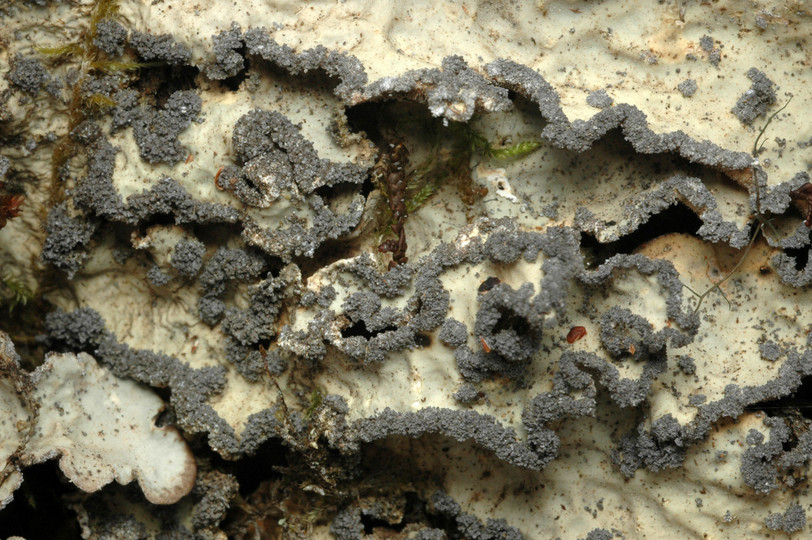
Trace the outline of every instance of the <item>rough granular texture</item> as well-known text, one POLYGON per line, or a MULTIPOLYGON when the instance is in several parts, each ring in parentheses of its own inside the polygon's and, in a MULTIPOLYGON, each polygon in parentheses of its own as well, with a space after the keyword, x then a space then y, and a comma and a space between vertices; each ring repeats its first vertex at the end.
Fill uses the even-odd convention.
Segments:
POLYGON ((170 276, 163 272, 161 268, 157 265, 153 264, 147 273, 147 279, 154 285, 159 287, 167 284, 171 280, 171 276, 170 276))
POLYGON ((130 36, 129 43, 137 52, 142 59, 149 61, 160 61, 165 62, 171 65, 179 65, 188 64, 191 58, 191 52, 183 45, 175 41, 174 37, 170 34, 154 35, 137 31, 133 31, 130 36))
POLYGON ((762 358, 771 362, 774 362, 779 359, 782 355, 781 347, 773 341, 769 340, 759 345, 759 350, 762 358))
POLYGON ((770 514, 765 520, 766 527, 771 530, 781 530, 788 534, 802 530, 806 525, 806 518, 804 509, 797 503, 790 505, 783 515, 778 513, 770 514))
POLYGON ((221 80, 238 74, 244 67, 244 58, 238 51, 245 46, 240 25, 236 22, 232 22, 231 29, 223 31, 213 36, 214 46, 215 63, 206 67, 205 72, 208 77, 217 80, 221 80))
POLYGON ((182 240, 176 244, 169 263, 182 275, 188 277, 192 277, 197 274, 201 267, 206 249, 204 244, 196 239, 190 240, 182 240))
POLYGON ((97 227, 94 223, 78 217, 74 218, 68 214, 67 203, 63 202, 52 209, 48 216, 46 227, 47 234, 41 255, 43 261, 52 265, 67 273, 69 280, 79 270, 88 256, 87 250, 91 239, 97 227))
POLYGON ((270 38, 268 30, 262 27, 248 29, 244 35, 244 41, 250 54, 256 55, 285 69, 293 75, 304 73, 317 69, 323 69, 328 75, 338 77, 341 81, 335 89, 337 95, 348 102, 353 94, 366 84, 367 76, 362 65, 358 59, 345 53, 330 50, 324 47, 320 46, 297 53, 290 46, 280 44, 270 38))
POLYGON ((104 52, 109 56, 113 58, 123 55, 124 50, 124 46, 127 36, 127 31, 121 24, 114 20, 110 19, 103 19, 96 24, 96 34, 93 39, 93 45, 104 52))
POLYGON ((40 61, 36 58, 26 58, 17 53, 11 63, 12 67, 7 76, 10 82, 25 92, 34 96, 38 93, 40 89, 52 79, 40 61))
POLYGON ((679 131, 662 134, 653 133, 648 126, 645 115, 633 105, 621 104, 602 111, 586 121, 569 122, 560 105, 560 100, 555 90, 540 74, 529 68, 508 60, 500 59, 486 65, 486 72, 502 85, 537 103, 542 116, 549 124, 542 130, 542 137, 555 146, 581 152, 589 149, 595 141, 612 129, 619 127, 637 152, 647 154, 674 152, 694 163, 737 170, 749 168, 753 157, 744 152, 734 152, 723 149, 709 141, 698 142, 679 131))
POLYGON ((151 163, 165 162, 170 164, 186 159, 186 151, 177 139, 178 135, 182 132, 201 111, 202 101, 193 91, 176 91, 170 96, 164 109, 159 111, 143 108, 141 114, 132 119, 133 134, 140 150, 141 158, 151 163))
POLYGON ((369 442, 395 435, 417 438, 426 433, 442 434, 461 442, 472 439, 479 445, 494 452, 497 457, 515 466, 536 470, 541 467, 541 461, 529 448, 517 440, 515 431, 510 428, 505 428, 492 417, 471 411, 462 411, 432 407, 428 407, 415 412, 399 413, 387 408, 377 415, 355 421, 352 425, 354 436, 362 442, 369 442))
POLYGON ((480 395, 476 388, 470 383, 464 383, 460 387, 454 394, 454 398, 458 401, 465 404, 470 404, 476 402, 480 397, 480 395))
POLYGON ((217 526, 225 516, 232 500, 238 493, 239 485, 235 477, 213 470, 199 474, 192 492, 192 496, 201 497, 200 501, 195 506, 192 521, 195 531, 206 528, 217 526))
POLYGON ((721 49, 715 46, 714 40, 711 36, 705 35, 700 39, 700 48, 707 53, 709 62, 717 68, 721 60, 721 49))
POLYGON ((750 68, 747 73, 747 77, 752 80, 752 85, 738 100, 731 112, 744 124, 749 125, 757 118, 765 114, 768 107, 777 101, 777 97, 774 88, 774 83, 762 72, 755 68, 750 68))
POLYGON ((361 520, 361 513, 360 508, 356 505, 351 505, 338 513, 330 524, 330 533, 338 540, 361 540, 364 535, 364 526, 361 520))
POLYGON ((590 531, 587 535, 585 540, 611 540, 616 536, 611 531, 601 528, 597 528, 590 531))
POLYGON ((226 285, 230 280, 247 281, 256 277, 267 267, 264 258, 255 252, 235 249, 220 248, 207 263, 200 277, 200 282, 203 289, 203 294, 198 304, 201 320, 211 325, 216 324, 222 316, 226 306, 219 298, 225 291, 226 285))
POLYGON ((452 538, 458 537, 480 540, 523 540, 524 536, 518 529, 508 525, 504 519, 498 519, 488 518, 484 526, 477 517, 462 511, 460 505, 450 496, 442 491, 436 491, 429 499, 426 510, 430 513, 444 518, 448 525, 447 530, 452 538))
POLYGON ((475 112, 496 112, 510 109, 513 105, 508 98, 506 89, 495 85, 470 68, 461 56, 449 56, 443 59, 441 69, 426 69, 410 71, 399 77, 387 77, 373 83, 363 89, 363 100, 373 100, 382 96, 391 97, 417 92, 424 93, 427 106, 432 115, 454 121, 469 121, 475 112))
POLYGON ((207 400, 223 391, 226 383, 224 366, 194 369, 170 356, 143 349, 133 349, 125 344, 119 343, 114 335, 106 329, 102 317, 95 311, 88 307, 68 313, 56 312, 47 316, 45 322, 48 345, 58 350, 65 348, 89 352, 118 377, 128 377, 153 387, 168 387, 171 391, 170 401, 180 427, 190 433, 207 433, 210 448, 231 460, 255 452, 260 445, 271 437, 279 437, 282 430, 278 420, 275 406, 250 415, 239 437, 228 423, 220 417, 207 400))
POLYGON ((691 375, 695 374, 696 370, 696 365, 694 359, 686 355, 682 355, 677 358, 677 364, 681 371, 687 375, 691 375))
POLYGON ((361 185, 366 177, 366 169, 351 163, 335 163, 319 157, 312 143, 303 137, 299 128, 279 112, 254 109, 240 118, 235 126, 232 142, 238 162, 243 168, 230 167, 222 172, 220 186, 232 192, 245 203, 252 206, 267 207, 284 193, 293 201, 308 209, 311 216, 307 219, 297 219, 290 215, 275 227, 264 228, 261 224, 246 216, 243 221, 243 238, 247 243, 258 247, 267 253, 289 261, 295 256, 312 257, 318 247, 326 240, 339 238, 353 229, 359 223, 366 199, 360 194, 361 185), (327 191, 315 192, 320 188, 336 186, 342 184, 353 184, 358 186, 348 208, 342 213, 334 213, 325 199, 327 191))
POLYGON ((690 97, 694 95, 698 87, 695 79, 686 79, 678 84, 677 88, 681 93, 685 97, 690 97))
POLYGON ((607 93, 605 89, 601 89, 591 93, 587 96, 586 100, 589 105, 599 109, 603 109, 612 106, 613 100, 607 93))

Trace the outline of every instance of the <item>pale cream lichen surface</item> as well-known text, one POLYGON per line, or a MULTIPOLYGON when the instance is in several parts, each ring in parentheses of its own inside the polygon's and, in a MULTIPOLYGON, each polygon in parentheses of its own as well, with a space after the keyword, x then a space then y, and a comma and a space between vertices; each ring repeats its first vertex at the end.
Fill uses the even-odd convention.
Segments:
MULTIPOLYGON (((121 1, 120 20, 134 30, 169 34, 192 51, 192 64, 212 62, 211 36, 238 23, 245 29, 266 26, 274 39, 300 52, 320 45, 358 57, 371 82, 423 68, 437 68, 448 55, 461 55, 476 72, 498 58, 509 58, 542 74, 557 92, 568 120, 588 120, 599 112, 585 98, 603 88, 616 104, 632 104, 645 114, 649 129, 658 134, 681 130, 696 141, 709 140, 727 150, 750 153, 765 116, 746 127, 729 111, 752 84, 745 73, 755 66, 776 84, 776 101, 767 114, 794 98, 767 131, 765 150, 758 158, 773 187, 812 167, 812 130, 803 111, 810 97, 809 8, 800 2, 726 0, 710 3, 485 2, 386 4, 358 0, 317 4, 242 0, 225 10, 220 3, 121 1), (699 89, 688 98, 676 86, 693 78, 699 89), (710 37, 710 51, 699 45, 704 35, 710 37)), ((382 443, 415 464, 444 475, 443 486, 469 513, 505 519, 528 537, 585 536, 595 527, 615 528, 630 537, 685 536, 771 538, 763 519, 797 501, 807 510, 812 503, 802 489, 785 484, 766 496, 749 488, 738 467, 752 429, 770 436, 758 411, 716 421, 706 440, 691 444, 682 468, 653 472, 640 468, 630 480, 621 475, 609 453, 625 433, 670 415, 684 426, 696 420, 698 408, 690 399, 705 394, 709 403, 724 397, 726 385, 758 386, 777 378, 789 351, 807 348, 806 290, 782 284, 769 262, 777 251, 760 239, 722 291, 710 293, 698 311, 701 323, 693 343, 668 350, 668 368, 656 378, 642 408, 621 408, 599 393, 597 417, 560 421, 555 429, 563 444, 557 458, 541 472, 519 470, 468 443, 444 449, 445 439, 382 443), (760 345, 771 340, 784 352, 776 359, 765 359, 760 345), (683 355, 696 361, 694 375, 676 367, 683 355)), ((614 130, 580 153, 546 144, 521 159, 501 161, 473 155, 470 165, 474 182, 490 192, 466 207, 453 187, 443 186, 405 222, 412 262, 446 242, 461 246, 480 236, 467 214, 512 218, 525 230, 543 231, 554 226, 575 226, 605 243, 621 238, 649 218, 637 210, 648 200, 680 203, 698 215, 714 209, 747 240, 751 175, 699 166, 674 154, 643 155, 614 130), (664 182, 681 175, 699 178, 663 187, 664 182)), ((543 332, 539 351, 527 365, 527 385, 492 376, 476 386, 487 398, 465 406, 452 396, 463 382, 452 350, 429 331, 430 345, 391 353, 380 366, 358 366, 333 347, 308 384, 347 398, 350 422, 385 409, 411 413, 432 406, 490 414, 525 438, 521 411, 534 396, 552 389, 551 376, 563 351, 592 351, 630 380, 641 376, 643 364, 614 359, 601 349, 600 326, 590 315, 619 305, 645 318, 656 332, 672 326, 657 279, 627 268, 592 292, 575 285, 568 290, 568 312, 543 332), (582 341, 566 344, 566 333, 577 324, 588 331, 582 341)), ((199 285, 177 279, 163 288, 145 281, 144 259, 166 268, 176 241, 190 238, 189 227, 159 224, 133 235, 129 244, 141 254, 121 265, 113 256, 114 231, 99 234, 86 264, 64 290, 49 293, 49 300, 66 311, 85 306, 97 310, 120 343, 173 356, 195 368, 226 366, 226 387, 208 402, 239 438, 249 416, 276 404, 279 392, 268 381, 249 382, 225 358, 222 329, 203 324, 198 317, 199 285)), ((193 462, 178 435, 151 424, 161 402, 154 394, 108 374, 86 355, 51 357, 36 377, 42 412, 58 398, 63 409, 86 410, 96 420, 67 427, 52 413, 41 416, 29 463, 60 451, 64 471, 80 488, 93 491, 113 479, 124 482, 137 478, 151 502, 171 502, 191 487, 193 462), (125 448, 81 446, 83 433, 113 432, 116 415, 104 414, 128 403, 138 404, 138 437, 118 440, 125 448), (159 470, 128 462, 143 450, 176 455, 159 470), (95 460, 103 454, 104 472, 91 475, 81 458, 95 460)), ((129 128, 110 138, 119 148, 112 184, 123 197, 148 189, 164 175, 171 176, 196 200, 229 205, 263 228, 276 228, 296 206, 284 194, 263 208, 248 208, 214 185, 220 166, 234 164, 232 135, 235 122, 256 106, 285 113, 324 159, 369 167, 375 151, 362 136, 349 143, 334 134, 346 106, 328 87, 252 65, 253 78, 231 92, 208 80, 198 88, 204 114, 178 137, 192 159, 173 165, 145 163, 129 128)), ((38 180, 27 183, 27 211, 0 231, 0 262, 35 285, 52 173, 47 144, 28 155, 16 148, 1 152, 38 180)), ((688 235, 672 234, 648 242, 636 252, 673 263, 684 285, 702 293, 736 266, 742 252, 688 235)), ((533 262, 465 264, 448 268, 439 279, 452 296, 448 315, 473 328, 478 308, 477 285, 493 275, 514 289, 529 281, 537 286, 543 278, 540 258, 533 262)), ((22 9, 0 34, 11 46, 0 52, 0 66, 8 67, 13 52, 32 53, 32 45, 52 45, 78 32, 87 3, 22 9)), ((335 286, 338 294, 327 307, 338 313, 345 299, 365 286, 342 269, 360 254, 370 254, 383 270, 387 261, 368 228, 358 227, 349 258, 332 261, 302 278, 302 291, 335 286)), ((545 124, 535 103, 519 97, 513 110, 477 116, 470 125, 498 145, 537 139, 545 124)), ((67 127, 63 113, 49 114, 50 98, 41 93, 32 103, 7 102, 15 131, 38 139, 67 127)), ((0 405, 6 411, 0 456, 7 459, 22 439, 13 419, 25 415, 8 377, 0 381, 0 405)), ((289 306, 279 325, 303 331, 323 306, 289 306)), ((301 379, 279 376, 280 391, 294 404, 304 391, 301 379)), ((247 285, 229 285, 228 305, 248 306, 247 285)), ((803 218, 791 210, 774 223, 787 235, 803 218)), ((382 306, 402 309, 414 289, 412 283, 399 298, 382 300, 382 306)), ((4 501, 22 477, 11 469, 0 492, 4 501)), ((301 345, 283 331, 279 347, 298 353, 301 345)), ((340 346, 344 327, 334 324, 326 341, 340 346)), ((698 300, 684 289, 681 307, 691 310, 698 300)), ((465 344, 476 351, 484 346, 472 331, 465 344)), ((413 164, 431 154, 431 148, 414 149, 413 164)), ((325 526, 311 533, 329 535, 325 526)))
MULTIPOLYGON (((60 468, 67 478, 83 491, 95 492, 114 480, 123 485, 137 480, 147 500, 155 504, 172 504, 190 492, 195 480, 196 463, 184 440, 174 428, 156 428, 154 421, 164 404, 154 393, 132 381, 118 379, 85 353, 52 355, 32 374, 21 372, 19 366, 11 367, 13 348, 8 350, 9 339, 4 333, 0 338, 6 351, 2 353, 3 368, 2 403, 10 409, 4 409, 3 433, 4 470, 21 466, 27 466, 58 457, 60 468), (17 388, 9 387, 16 377, 25 380, 30 376, 30 383, 23 396, 17 388), (18 405, 25 398, 24 406, 18 405)), ((3 481, 4 505, 9 502, 7 487, 15 488, 20 474, 14 472, 3 481)))

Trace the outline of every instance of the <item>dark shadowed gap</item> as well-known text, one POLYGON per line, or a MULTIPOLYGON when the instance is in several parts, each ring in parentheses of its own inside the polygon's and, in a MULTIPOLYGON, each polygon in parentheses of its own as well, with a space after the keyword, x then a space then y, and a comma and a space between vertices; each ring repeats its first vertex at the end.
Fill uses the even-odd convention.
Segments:
POLYGON ((221 84, 230 91, 234 92, 238 91, 241 85, 246 78, 248 73, 251 68, 251 60, 247 53, 247 48, 244 43, 242 47, 234 51, 243 58, 244 68, 235 75, 222 80, 221 84))
POLYGON ((517 314, 511 309, 504 307, 498 307, 499 319, 494 326, 492 333, 495 335, 504 330, 515 332, 516 335, 521 336, 528 335, 532 330, 527 320, 523 317, 517 314))
POLYGON ((789 257, 794 260, 794 266, 795 270, 800 271, 804 270, 808 263, 810 246, 805 246, 800 248, 785 248, 784 253, 789 257))
MULTIPOLYGON (((399 532, 403 530, 406 525, 405 521, 395 524, 391 524, 382 519, 378 519, 363 513, 362 510, 361 517, 361 521, 364 527, 365 534, 373 534, 373 531, 377 535, 385 534, 384 531, 389 532, 399 532)), ((379 538, 382 536, 375 536, 379 538)))
POLYGON ((352 107, 346 108, 345 112, 349 128, 355 133, 364 132, 368 139, 379 145, 382 139, 381 131, 379 126, 381 111, 384 104, 377 102, 367 102, 352 107))
POLYGON ((702 226, 702 222, 697 215, 681 202, 671 206, 662 212, 653 216, 636 230, 613 242, 602 244, 596 240, 594 236, 587 234, 581 234, 581 250, 590 266, 596 267, 604 263, 607 259, 616 254, 630 254, 644 244, 665 234, 678 233, 688 234, 696 236, 698 229, 702 226))
POLYGON ((761 401, 746 407, 747 410, 759 411, 763 411, 767 413, 771 416, 786 416, 794 414, 797 410, 805 419, 812 419, 812 377, 802 377, 801 384, 796 391, 785 397, 778 399, 761 401))
POLYGON ((360 336, 368 340, 378 335, 389 331, 393 331, 397 330, 397 327, 391 325, 379 330, 372 332, 368 330, 363 320, 362 319, 341 331, 342 337, 344 338, 360 336))
POLYGON ((296 256, 291 259, 295 262, 301 271, 303 283, 318 271, 340 260, 351 258, 361 254, 358 244, 359 243, 351 239, 347 240, 328 239, 321 243, 314 253, 313 257, 296 256))
POLYGON ((14 500, 0 512, 0 539, 16 535, 28 539, 44 539, 63 540, 81 538, 75 513, 67 508, 63 497, 75 495, 81 492, 65 479, 59 468, 57 459, 53 459, 40 464, 27 467, 23 472, 24 482, 14 493, 14 500))
POLYGON ((803 270, 807 265, 809 257, 809 249, 811 249, 808 246, 800 248, 787 248, 783 251, 786 255, 794 260, 794 268, 799 271, 803 270))
POLYGON ((212 469, 228 473, 234 475, 239 484, 239 492, 241 496, 246 497, 255 492, 264 481, 282 479, 282 475, 276 468, 288 466, 287 451, 280 438, 273 437, 260 445, 254 454, 235 461, 227 461, 212 451, 206 451, 207 447, 194 450, 196 455, 200 455, 199 450, 204 455, 208 455, 212 469))
POLYGON ((426 333, 417 333, 414 338, 415 344, 419 347, 423 348, 431 346, 432 342, 431 336, 426 333))
POLYGON ((171 95, 176 91, 189 90, 197 90, 196 78, 199 73, 199 69, 195 67, 186 65, 179 66, 161 65, 162 66, 140 69, 140 77, 133 83, 133 88, 137 90, 141 96, 152 96, 158 108, 163 108, 171 95))

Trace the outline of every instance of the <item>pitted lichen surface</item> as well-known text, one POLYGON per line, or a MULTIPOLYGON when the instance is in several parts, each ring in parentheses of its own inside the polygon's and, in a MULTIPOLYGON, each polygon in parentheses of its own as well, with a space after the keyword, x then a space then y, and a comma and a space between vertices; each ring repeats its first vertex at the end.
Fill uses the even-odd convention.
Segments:
MULTIPOLYGON (((103 371, 88 397, 116 402, 119 386, 139 383, 153 406, 165 397, 170 421, 191 441, 201 473, 189 497, 158 520, 130 492, 76 504, 81 522, 96 534, 143 534, 147 531, 247 534, 263 515, 268 536, 359 538, 368 529, 405 538, 688 537, 762 537, 805 530, 811 502, 804 491, 812 452, 810 423, 791 396, 802 393, 812 372, 805 287, 812 279, 807 190, 811 132, 804 122, 807 8, 783 2, 662 3, 635 10, 603 4, 477 2, 370 7, 351 0, 335 6, 241 0, 224 15, 221 4, 105 2, 0 8, 12 23, 0 36, 11 44, 0 56, 0 168, 10 190, 26 194, 24 212, 0 231, 0 265, 14 267, 51 307, 35 344, 58 353, 31 379, 56 395, 77 391, 103 371), (274 472, 248 479, 243 469, 264 458, 274 472), (34 21, 69 21, 59 40, 60 31, 34 21), (386 160, 395 147, 409 159, 386 160)), ((12 397, 21 391, 17 356, 1 354, 0 404, 6 411, 1 500, 7 500, 24 475, 21 453, 27 402, 12 397)), ((72 433, 50 445, 62 454, 63 469, 83 490, 101 487, 75 459, 106 443, 110 429, 74 429, 66 419, 40 418, 50 434, 72 433)), ((118 465, 102 480, 139 478, 149 501, 172 502, 146 471, 118 465)), ((191 476, 162 472, 186 480, 173 493, 192 490, 191 476)))

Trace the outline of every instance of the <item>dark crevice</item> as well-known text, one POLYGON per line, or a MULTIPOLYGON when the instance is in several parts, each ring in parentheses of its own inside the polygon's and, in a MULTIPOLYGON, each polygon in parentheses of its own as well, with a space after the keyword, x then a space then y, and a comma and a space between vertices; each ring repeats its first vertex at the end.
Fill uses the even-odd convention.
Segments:
POLYGON ((339 260, 352 258, 360 254, 360 250, 357 243, 352 240, 340 240, 328 239, 320 244, 318 248, 316 249, 312 258, 301 256, 293 258, 293 262, 297 264, 300 269, 302 276, 302 281, 305 282, 310 277, 318 271, 329 266, 339 260))
POLYGON ((513 332, 519 336, 525 336, 530 335, 532 338, 532 329, 526 319, 518 315, 512 310, 508 308, 500 307, 498 309, 500 316, 492 331, 493 336, 498 334, 504 330, 513 332))
POLYGON ((398 329, 394 326, 390 325, 383 328, 383 329, 372 332, 368 330, 364 321, 362 320, 356 322, 349 327, 342 330, 341 333, 343 338, 346 338, 359 336, 368 340, 373 338, 376 336, 389 331, 394 331, 398 329))
POLYGON ((241 496, 246 497, 255 492, 260 486, 264 482, 281 478, 280 468, 288 467, 287 450, 280 438, 271 438, 260 445, 253 455, 244 457, 236 461, 225 460, 216 453, 203 451, 204 454, 209 456, 212 469, 217 470, 234 475, 239 483, 239 491, 241 496))
MULTIPOLYGON (((169 406, 164 408, 155 419, 154 424, 160 428, 173 425, 176 421, 176 415, 173 407, 169 406)), ((150 390, 159 396, 165 404, 169 404, 171 397, 171 389, 168 387, 150 387, 150 390)))
POLYGON ((138 226, 140 235, 142 236, 146 235, 146 231, 155 226, 170 226, 176 224, 176 220, 174 215, 166 213, 159 214, 154 214, 139 222, 138 226))
POLYGON ((383 138, 380 129, 380 121, 381 111, 384 105, 379 102, 367 102, 355 106, 346 108, 345 112, 347 120, 347 124, 351 131, 358 133, 363 131, 369 140, 374 141, 379 147, 383 138))
POLYGON ((365 179, 361 187, 360 194, 365 198, 363 199, 368 200, 370 194, 376 187, 372 179, 372 174, 368 174, 365 179))
POLYGON ((805 246, 800 248, 785 248, 784 253, 789 257, 794 260, 794 266, 795 270, 800 271, 804 270, 808 263, 810 246, 805 246))
POLYGON ((812 377, 802 377, 800 385, 797 390, 788 396, 779 399, 767 400, 755 403, 747 407, 747 410, 764 411, 771 416, 790 416, 798 411, 805 419, 812 419, 812 377))
MULTIPOLYGON (((354 183, 345 182, 330 186, 321 186, 315 189, 314 193, 323 199, 322 200, 330 207, 330 203, 340 198, 349 197, 359 192, 359 185, 354 183)), ((335 210, 332 207, 331 210, 335 210)))
POLYGON ((32 539, 37 538, 46 538, 57 540, 79 538, 80 534, 76 514, 68 508, 63 498, 67 496, 76 496, 80 491, 67 481, 59 469, 58 460, 54 459, 28 467, 24 471, 24 483, 14 494, 14 499, 0 513, 0 539, 15 536, 32 539))
POLYGON ((169 98, 174 92, 184 90, 197 90, 196 78, 199 72, 198 68, 186 65, 180 66, 165 65, 157 67, 142 69, 138 80, 133 86, 142 96, 152 96, 157 107, 162 109, 166 104, 169 98))
POLYGON ((234 51, 243 58, 244 68, 235 75, 222 80, 221 84, 230 91, 234 92, 238 91, 241 85, 246 78, 251 67, 247 52, 247 48, 244 44, 240 49, 234 51))
POLYGON ((384 520, 375 518, 365 514, 362 512, 361 517, 361 521, 364 527, 365 534, 373 534, 373 532, 380 534, 384 532, 379 529, 387 529, 385 530, 400 532, 405 528, 406 523, 402 522, 397 524, 391 524, 384 520))
POLYGON ((417 347, 425 348, 431 346, 432 342, 431 336, 425 333, 416 333, 414 339, 415 343, 417 347))
POLYGON ((582 233, 581 248, 589 266, 596 267, 604 263, 607 259, 616 254, 630 254, 644 244, 663 235, 673 233, 682 233, 696 236, 697 231, 702 226, 702 222, 697 215, 682 203, 678 203, 653 216, 636 230, 613 242, 602 244, 596 240, 594 236, 582 233))

